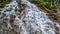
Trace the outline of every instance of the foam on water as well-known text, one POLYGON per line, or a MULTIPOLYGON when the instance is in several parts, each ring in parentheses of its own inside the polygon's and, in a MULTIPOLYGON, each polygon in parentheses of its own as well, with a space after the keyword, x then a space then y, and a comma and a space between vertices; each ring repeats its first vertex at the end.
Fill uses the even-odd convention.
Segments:
MULTIPOLYGON (((17 2, 15 0, 8 4, 3 9, 1 9, 1 11, 0 11, 1 14, 0 14, 0 23, 2 24, 2 23, 5 23, 5 26, 7 24, 6 28, 9 30, 9 29, 11 30, 14 29, 14 31, 21 34, 56 34, 56 32, 60 33, 60 26, 58 22, 54 22, 48 18, 48 16, 44 12, 38 10, 38 8, 34 4, 32 4, 28 1, 27 0, 21 0, 23 5, 24 4, 25 5, 25 9, 23 11, 18 11, 19 8, 18 8, 18 5, 17 2), (56 26, 59 29, 56 31, 56 26)), ((2 28, 0 30, 1 31, 1 34, 3 34, 2 32, 3 32, 4 28, 3 28, 3 25, 2 28), (1 30, 2 30, 2 31, 1 30)), ((8 34, 10 34, 9 32, 8 34)), ((5 33, 5 32, 4 32, 5 33)))

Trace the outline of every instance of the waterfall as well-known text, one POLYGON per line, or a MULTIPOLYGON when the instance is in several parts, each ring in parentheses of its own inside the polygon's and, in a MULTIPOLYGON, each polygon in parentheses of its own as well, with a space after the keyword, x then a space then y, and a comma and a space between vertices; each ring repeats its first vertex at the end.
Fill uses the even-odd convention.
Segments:
POLYGON ((38 10, 38 9, 35 5, 31 3, 27 0, 20 0, 23 2, 21 3, 25 5, 25 9, 21 11, 18 11, 19 8, 17 3, 16 0, 12 1, 12 2, 8 4, 7 3, 5 7, 0 9, 0 34, 58 34, 56 33, 60 34, 60 24, 58 22, 50 20, 46 14, 46 13, 43 12, 38 10))

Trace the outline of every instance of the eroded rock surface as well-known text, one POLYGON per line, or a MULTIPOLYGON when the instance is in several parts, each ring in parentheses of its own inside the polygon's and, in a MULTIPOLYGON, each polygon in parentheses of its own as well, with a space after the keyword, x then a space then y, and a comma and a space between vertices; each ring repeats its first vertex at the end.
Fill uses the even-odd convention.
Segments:
POLYGON ((45 13, 38 10, 38 9, 35 5, 30 3, 29 1, 25 0, 20 0, 23 2, 21 3, 25 5, 25 9, 21 11, 18 11, 19 8, 17 2, 15 0, 10 3, 6 5, 7 6, 1 9, 0 10, 0 34, 56 34, 56 33, 60 34, 60 26, 58 22, 55 22, 51 21, 45 13))

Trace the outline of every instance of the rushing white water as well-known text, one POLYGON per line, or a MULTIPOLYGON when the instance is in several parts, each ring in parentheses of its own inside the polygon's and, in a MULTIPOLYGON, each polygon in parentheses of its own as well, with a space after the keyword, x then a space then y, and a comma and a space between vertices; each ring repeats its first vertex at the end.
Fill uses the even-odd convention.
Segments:
POLYGON ((13 34, 14 31, 14 34, 57 34, 57 33, 60 34, 60 26, 58 22, 53 21, 49 19, 47 15, 43 12, 38 10, 38 9, 35 5, 30 3, 29 1, 25 0, 20 0, 23 2, 21 3, 25 5, 25 9, 21 11, 18 11, 19 7, 18 9, 18 5, 16 1, 15 0, 13 1, 5 6, 5 7, 0 9, 0 26, 1 24, 0 30, 0 34, 9 34, 13 34), (11 31, 12 31, 12 32, 11 33, 11 31), (7 33, 7 32, 8 32, 9 33, 7 33), (15 33, 15 32, 16 32, 17 33, 15 33))

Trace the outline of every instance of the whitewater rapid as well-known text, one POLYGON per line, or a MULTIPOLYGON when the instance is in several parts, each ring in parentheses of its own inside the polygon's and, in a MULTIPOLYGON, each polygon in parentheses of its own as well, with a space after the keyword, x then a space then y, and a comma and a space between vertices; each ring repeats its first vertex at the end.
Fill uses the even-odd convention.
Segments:
POLYGON ((19 8, 17 3, 16 0, 12 1, 11 3, 8 4, 6 4, 6 6, 5 7, 0 9, 0 25, 1 25, 1 28, 0 28, 0 34, 13 34, 14 33, 14 34, 56 34, 58 32, 60 34, 60 26, 58 22, 53 21, 49 19, 48 16, 46 15, 47 14, 41 11, 39 11, 38 8, 35 5, 26 0, 21 0, 22 4, 24 4, 25 5, 25 9, 21 11, 18 11, 19 8), (8 30, 8 31, 7 30, 8 30), (7 33, 8 32, 8 33, 7 33))

